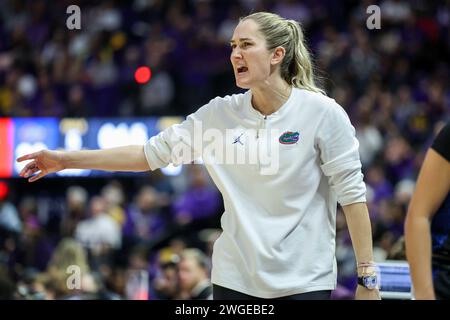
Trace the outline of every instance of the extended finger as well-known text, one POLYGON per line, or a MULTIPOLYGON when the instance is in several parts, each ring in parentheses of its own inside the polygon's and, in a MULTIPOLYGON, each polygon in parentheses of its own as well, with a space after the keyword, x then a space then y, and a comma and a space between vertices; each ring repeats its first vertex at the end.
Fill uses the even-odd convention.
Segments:
POLYGON ((34 167, 29 169, 24 173, 24 176, 23 177, 27 178, 29 177, 40 170, 38 167, 34 167))
POLYGON ((37 168, 37 166, 36 161, 31 161, 33 162, 28 163, 21 171, 19 174, 20 176, 24 176, 26 172, 32 169, 37 168))
POLYGON ((21 162, 23 161, 35 159, 37 157, 38 153, 37 152, 35 153, 31 153, 26 155, 20 156, 22 157, 17 158, 17 162, 21 162))

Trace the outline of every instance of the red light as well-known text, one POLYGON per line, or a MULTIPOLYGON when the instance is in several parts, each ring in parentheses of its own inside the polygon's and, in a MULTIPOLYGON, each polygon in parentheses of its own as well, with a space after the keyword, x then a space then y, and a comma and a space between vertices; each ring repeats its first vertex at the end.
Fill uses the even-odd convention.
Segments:
POLYGON ((14 153, 13 139, 14 135, 14 127, 13 122, 11 118, 0 118, 0 178, 6 178, 11 177, 13 173, 14 157, 13 153, 14 153))
POLYGON ((149 67, 144 66, 137 68, 137 70, 135 72, 135 78, 136 82, 140 84, 144 84, 148 82, 150 80, 151 76, 151 71, 149 67))
POLYGON ((9 190, 8 186, 5 182, 1 181, 0 182, 0 201, 5 199, 7 196, 9 192, 9 190))

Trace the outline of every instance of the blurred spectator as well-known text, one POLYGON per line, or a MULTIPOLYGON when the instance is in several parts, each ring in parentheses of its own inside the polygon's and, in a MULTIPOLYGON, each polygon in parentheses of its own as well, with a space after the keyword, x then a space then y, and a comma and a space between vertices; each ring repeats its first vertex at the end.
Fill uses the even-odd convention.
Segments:
POLYGON ((406 130, 407 126, 409 120, 417 110, 417 105, 412 98, 410 89, 407 85, 402 85, 398 90, 396 95, 397 99, 396 105, 394 111, 395 122, 396 122, 400 130, 406 130))
POLYGON ((65 117, 80 118, 87 117, 93 114, 93 106, 89 104, 85 97, 85 93, 81 85, 74 85, 69 89, 68 100, 68 104, 65 113, 65 117))
POLYGON ((91 300, 95 299, 108 300, 116 300, 121 298, 118 295, 107 290, 104 285, 103 279, 91 271, 87 253, 81 245, 73 239, 66 238, 61 240, 52 257, 49 263, 46 273, 37 278, 35 285, 43 289, 47 300, 49 298, 71 300, 91 300))
POLYGON ((370 44, 368 36, 362 28, 354 29, 353 38, 353 44, 350 50, 349 57, 350 59, 349 64, 350 72, 357 82, 356 87, 358 92, 362 93, 364 89, 369 83, 371 76, 379 70, 380 65, 378 56, 370 44))
POLYGON ((157 273, 155 277, 152 282, 152 285, 156 299, 171 300, 175 299, 179 293, 178 271, 179 256, 170 252, 169 254, 160 254, 156 268, 157 268, 157 273))
POLYGON ((186 191, 175 201, 174 205, 175 219, 179 225, 183 225, 195 221, 215 217, 218 212, 221 196, 217 190, 210 182, 203 166, 195 165, 191 165, 189 168, 189 185, 186 191))
POLYGON ((152 66, 153 74, 151 81, 141 87, 140 102, 141 108, 139 114, 145 116, 154 115, 166 115, 171 113, 170 106, 173 102, 175 94, 175 84, 171 75, 167 70, 165 58, 167 55, 174 47, 173 41, 166 37, 161 36, 162 30, 155 25, 154 28, 157 29, 152 31, 152 39, 146 43, 145 50, 145 54, 147 62, 146 65, 152 66))
POLYGON ((397 203, 402 206, 402 210, 406 211, 411 198, 414 191, 415 186, 415 182, 412 180, 408 179, 404 179, 397 184, 395 190, 394 198, 397 203))
MULTIPOLYGON (((382 199, 391 198, 393 195, 393 188, 392 184, 388 181, 386 177, 384 168, 380 164, 375 164, 369 168, 366 174, 366 184, 371 187, 373 194, 372 202, 377 205, 382 199)), ((371 212, 374 216, 371 218, 376 219, 376 212, 371 212)))
POLYGON ((149 264, 148 260, 148 256, 146 248, 141 246, 137 246, 133 248, 133 249, 129 257, 128 266, 125 276, 125 295, 126 299, 133 300, 147 300, 152 297, 150 297, 150 284, 148 268, 149 264))
POLYGON ((75 238, 87 248, 95 252, 103 252, 112 249, 120 248, 121 244, 121 237, 120 228, 116 221, 106 213, 107 205, 105 199, 99 196, 95 196, 90 201, 90 217, 77 225, 75 232, 75 238))
POLYGON ((123 207, 125 200, 125 196, 122 185, 117 181, 113 181, 102 188, 101 193, 102 198, 105 200, 106 208, 105 210, 108 215, 116 221, 118 225, 122 226, 125 221, 125 211, 123 207))
POLYGON ((14 205, 8 201, 7 202, 7 198, 9 191, 9 186, 4 182, 0 180, 0 228, 7 232, 18 233, 22 232, 22 224, 17 211, 14 205))
POLYGON ((358 116, 356 124, 356 136, 360 144, 359 147, 360 159, 364 169, 371 165, 374 159, 383 146, 383 139, 378 129, 371 121, 371 115, 373 111, 372 107, 370 104, 370 100, 367 96, 363 96, 360 100, 358 106, 358 116))
POLYGON ((190 248, 183 251, 180 257, 180 261, 178 265, 178 271, 180 286, 180 292, 179 299, 204 300, 212 300, 212 287, 209 278, 209 262, 205 254, 198 249, 192 249, 190 248))
POLYGON ((151 186, 143 186, 139 191, 134 202, 129 207, 126 212, 126 219, 123 228, 124 235, 130 238, 136 238, 137 241, 145 241, 154 240, 161 236, 166 230, 168 226, 168 217, 161 209, 166 202, 156 189, 151 186))
MULTIPOLYGON (((90 270, 88 260, 87 253, 79 243, 69 237, 61 240, 52 257, 47 268, 46 274, 49 278, 42 278, 44 289, 48 290, 48 282, 52 283, 54 292, 49 293, 56 299, 63 299, 80 297, 84 293, 96 290, 89 283, 91 278, 85 278, 90 276, 90 270), (82 278, 68 278, 72 275, 78 275, 82 278), (68 269, 73 266, 77 269, 68 269), (75 270, 80 273, 72 273, 75 270), (82 280, 87 279, 86 283, 82 280)), ((45 295, 49 295, 48 291, 45 295)))
POLYGON ((378 219, 373 222, 373 238, 374 244, 377 248, 382 249, 384 253, 379 255, 387 257, 394 244, 403 234, 403 224, 406 214, 405 208, 402 207, 397 201, 393 200, 384 199, 380 201, 378 219))
POLYGON ((407 141, 402 137, 399 136, 390 138, 387 142, 384 154, 386 164, 385 168, 386 176, 393 186, 403 179, 412 177, 413 171, 413 160, 414 160, 411 148, 407 141))
POLYGON ((18 207, 20 216, 23 223, 23 230, 21 234, 21 247, 24 261, 27 266, 44 269, 46 265, 46 260, 49 259, 49 252, 42 247, 45 244, 41 241, 44 240, 44 231, 40 222, 37 216, 37 202, 35 197, 28 196, 21 199, 18 207), (44 261, 40 260, 41 256, 44 258, 44 261), (39 251, 43 248, 42 252, 39 251))
POLYGON ((74 237, 75 233, 75 229, 80 221, 86 218, 86 214, 88 202, 88 193, 83 187, 79 186, 72 186, 67 189, 66 194, 66 208, 62 219, 61 226, 61 233, 63 237, 74 237))

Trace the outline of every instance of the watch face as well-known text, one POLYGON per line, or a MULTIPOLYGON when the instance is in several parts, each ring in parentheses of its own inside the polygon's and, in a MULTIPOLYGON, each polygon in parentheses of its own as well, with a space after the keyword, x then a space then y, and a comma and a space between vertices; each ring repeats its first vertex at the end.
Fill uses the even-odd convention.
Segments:
POLYGON ((369 289, 373 289, 377 288, 378 283, 377 279, 377 275, 376 274, 372 275, 363 277, 364 285, 365 287, 369 289))

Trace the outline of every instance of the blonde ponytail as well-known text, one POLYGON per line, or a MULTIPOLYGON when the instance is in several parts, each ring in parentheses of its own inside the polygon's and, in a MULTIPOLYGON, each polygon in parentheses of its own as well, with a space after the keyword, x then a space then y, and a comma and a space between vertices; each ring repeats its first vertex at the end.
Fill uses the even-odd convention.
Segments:
POLYGON ((259 30, 265 37, 267 44, 267 49, 270 50, 280 46, 285 48, 286 53, 280 67, 281 76, 286 82, 294 87, 316 92, 324 93, 325 92, 316 85, 313 67, 311 60, 310 54, 306 45, 302 29, 297 21, 285 19, 276 14, 265 12, 258 12, 242 18, 241 21, 252 19, 259 25, 259 30))

